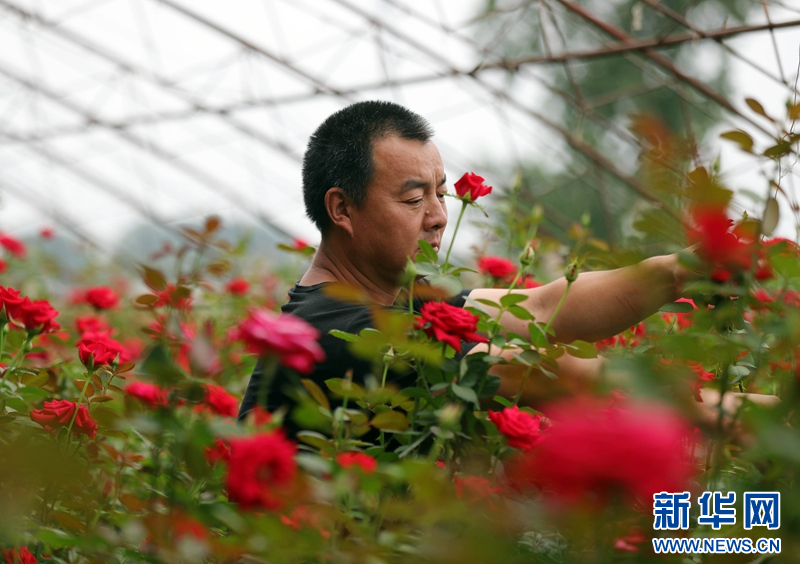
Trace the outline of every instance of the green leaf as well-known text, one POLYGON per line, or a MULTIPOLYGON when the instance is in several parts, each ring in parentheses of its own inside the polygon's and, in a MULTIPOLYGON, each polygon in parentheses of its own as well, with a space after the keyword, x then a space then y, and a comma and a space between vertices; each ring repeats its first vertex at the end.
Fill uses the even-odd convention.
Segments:
POLYGON ((357 341, 358 337, 354 334, 339 330, 335 329, 329 330, 329 334, 337 338, 344 340, 348 342, 353 342, 357 341))
POLYGON ((740 381, 745 377, 746 377, 750 374, 750 370, 745 367, 737 365, 729 366, 728 371, 729 375, 735 378, 739 378, 730 383, 736 383, 740 381))
POLYGON ((459 398, 467 402, 470 402, 478 406, 478 398, 476 393, 473 389, 465 387, 455 383, 451 383, 450 387, 455 395, 459 398))
POLYGON ((549 342, 546 335, 541 327, 537 323, 533 322, 528 324, 530 339, 532 345, 538 348, 544 348, 548 346, 549 342))
POLYGON ((430 263, 417 263, 415 266, 417 273, 422 276, 434 276, 440 274, 440 270, 437 265, 430 263))
POLYGON ((533 320, 533 315, 529 311, 522 307, 518 305, 513 305, 508 307, 508 311, 517 318, 523 320, 533 320))
POLYGON ((452 296, 457 295, 464 288, 458 278, 449 275, 445 276, 440 275, 437 275, 426 278, 432 286, 442 289, 452 296))
POLYGON ((402 389, 401 394, 409 398, 424 398, 429 396, 428 392, 421 388, 414 387, 410 388, 402 389))
POLYGON ((309 379, 301 379, 301 383, 315 401, 329 411, 330 411, 330 404, 326 395, 314 381, 309 379))
POLYGON ((733 130, 721 134, 720 137, 730 140, 738 144, 742 150, 743 150, 751 154, 754 143, 753 139, 746 132, 739 130, 733 130))
POLYGON ((430 262, 435 264, 438 260, 438 256, 436 252, 431 245, 427 242, 423 240, 418 240, 419 248, 420 246, 421 254, 430 262))
POLYGON ((148 287, 155 291, 162 291, 168 288, 164 274, 160 271, 146 265, 142 265, 144 281, 148 287))
POLYGON ((539 352, 534 350, 526 350, 519 354, 515 354, 514 357, 521 361, 526 366, 538 365, 541 360, 541 356, 539 352))
POLYGON ((506 398, 497 395, 493 397, 494 401, 504 406, 504 407, 511 408, 514 406, 514 403, 506 398))
POLYGON ((672 302, 664 305, 659 309, 660 312, 679 313, 685 313, 693 311, 694 307, 690 303, 686 302, 672 302))
POLYGON ((775 145, 767 149, 763 153, 763 155, 770 158, 778 158, 783 156, 791 152, 791 143, 782 140, 775 145))
POLYGON ((322 450, 328 447, 333 447, 334 443, 332 440, 321 434, 313 431, 301 430, 296 435, 297 439, 311 446, 318 448, 322 450))
POLYGON ((507 308, 513 305, 519 304, 527 299, 527 296, 524 294, 514 293, 503 295, 500 300, 501 305, 507 308))
POLYGON ((766 113, 761 103, 756 100, 752 98, 746 98, 745 101, 750 108, 755 112, 760 115, 774 122, 775 120, 768 115, 766 113))
POLYGON ((761 225, 761 229, 763 234, 768 236, 771 235, 777 226, 780 215, 779 205, 776 199, 771 196, 767 201, 761 225))
POLYGON ((45 385, 49 380, 49 374, 45 371, 41 371, 33 374, 24 374, 20 380, 23 385, 35 388, 39 388, 45 385))
POLYGON ((597 358, 597 351, 594 344, 583 341, 577 340, 565 346, 567 353, 577 358, 588 359, 597 358))
POLYGON ((376 415, 370 423, 374 427, 381 430, 400 431, 404 431, 408 429, 409 425, 408 420, 405 415, 397 411, 386 411, 376 415))
POLYGON ((340 378, 333 378, 325 381, 325 383, 332 392, 343 397, 361 399, 364 395, 364 391, 359 385, 347 380, 340 378))

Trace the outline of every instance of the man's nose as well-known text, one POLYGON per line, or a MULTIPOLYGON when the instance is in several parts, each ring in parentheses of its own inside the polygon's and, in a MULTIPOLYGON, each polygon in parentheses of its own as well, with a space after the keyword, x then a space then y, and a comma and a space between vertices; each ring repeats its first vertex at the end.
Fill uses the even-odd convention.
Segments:
POLYGON ((444 229, 447 223, 447 210, 445 202, 439 199, 439 195, 435 194, 428 200, 427 205, 425 229, 431 231, 444 229))

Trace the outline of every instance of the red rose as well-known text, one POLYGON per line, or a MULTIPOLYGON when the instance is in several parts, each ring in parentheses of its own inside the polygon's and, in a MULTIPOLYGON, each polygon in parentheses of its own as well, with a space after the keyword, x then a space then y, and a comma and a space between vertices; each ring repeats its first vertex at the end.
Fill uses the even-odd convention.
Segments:
POLYGON ((500 412, 495 412, 489 409, 489 420, 496 425, 500 433, 506 437, 510 446, 524 450, 529 451, 542 440, 541 430, 541 424, 542 416, 538 415, 534 416, 526 412, 520 410, 515 404, 512 408, 506 408, 500 412))
POLYGON ((167 391, 156 385, 143 382, 133 382, 127 386, 125 390, 128 395, 140 401, 149 407, 154 408, 161 406, 166 406, 168 402, 167 397, 167 391))
POLYGON ((77 330, 80 334, 83 334, 89 332, 101 333, 110 332, 111 328, 104 318, 93 315, 84 315, 82 316, 78 316, 75 321, 77 330))
POLYGON ((115 307, 119 303, 119 298, 113 290, 107 287, 100 286, 87 289, 84 296, 87 303, 98 310, 103 309, 110 309, 115 307))
POLYGON ((25 298, 19 296, 20 291, 10 288, 5 288, 0 285, 0 308, 3 308, 4 314, 6 320, 19 317, 19 307, 23 302, 25 298))
POLYGON ((169 283, 165 289, 156 293, 157 300, 152 307, 161 307, 168 306, 180 310, 187 310, 192 306, 191 290, 184 286, 176 286, 169 283))
MULTIPOLYGON (((45 401, 42 409, 30 411, 30 419, 43 426, 45 430, 55 432, 62 427, 68 427, 75 411, 76 405, 74 402, 66 400, 53 400, 49 401, 45 401)), ((73 424, 72 433, 78 435, 83 434, 87 435, 90 439, 95 437, 97 426, 96 422, 92 419, 86 406, 82 404, 78 408, 78 412, 73 424)))
POLYGON ((461 353, 461 341, 484 343, 489 341, 476 333, 479 318, 466 310, 443 302, 430 301, 423 304, 420 313, 420 317, 416 317, 416 328, 423 329, 428 337, 432 337, 451 346, 457 353, 461 353))
POLYGON ((37 560, 27 547, 24 547, 16 549, 1 549, 6 564, 37 564, 37 560))
POLYGON ((21 323, 28 331, 40 333, 46 333, 55 331, 60 329, 60 325, 53 320, 59 313, 45 300, 40 300, 32 301, 26 296, 19 305, 17 314, 15 320, 21 323))
POLYGON ((296 473, 296 464, 294 458, 297 446, 279 433, 261 433, 248 437, 230 439, 230 455, 226 487, 230 501, 237 503, 244 508, 263 508, 271 510, 277 509, 282 505, 281 494, 292 482, 296 473))
POLYGON ((611 495, 625 494, 631 498, 652 499, 652 494, 663 491, 684 491, 694 470, 685 445, 692 436, 691 427, 669 407, 652 403, 628 403, 625 408, 609 408, 607 401, 591 399, 573 399, 553 406, 545 413, 555 422, 546 430, 544 440, 509 469, 510 480, 518 486, 533 483, 550 491, 556 497, 566 501, 578 502, 584 500, 606 501, 611 495))
POLYGON ((226 285, 226 291, 231 294, 237 296, 241 296, 246 295, 249 290, 250 286, 249 282, 242 278, 232 278, 226 285))
POLYGON ((750 268, 753 241, 746 237, 739 237, 733 228, 733 221, 728 218, 724 208, 718 207, 697 207, 692 214, 695 227, 688 231, 687 238, 691 244, 698 244, 697 254, 709 263, 713 268, 715 281, 723 282, 730 278, 730 274, 750 268))
POLYGON ((123 351, 123 347, 106 333, 87 332, 81 336, 81 338, 77 345, 80 359, 86 366, 90 365, 95 366, 108 365, 114 362, 123 351))
POLYGON ((222 387, 214 384, 204 384, 206 394, 204 400, 205 407, 206 407, 215 414, 226 417, 235 417, 238 412, 239 400, 230 394, 222 387))
POLYGON ((515 273, 517 269, 515 264, 511 261, 502 257, 492 256, 483 256, 478 261, 477 267, 480 273, 489 275, 495 278, 502 279, 509 277, 515 273))
POLYGON ((491 481, 486 478, 477 476, 465 476, 467 477, 454 476, 454 483, 456 498, 463 499, 468 503, 476 503, 484 500, 488 501, 490 505, 494 505, 491 500, 491 496, 503 492, 500 487, 492 485, 491 481))
POLYGON ((228 334, 231 339, 243 341, 249 351, 261 355, 273 355, 278 357, 283 365, 305 374, 313 372, 315 365, 325 359, 325 354, 318 342, 319 332, 305 321, 289 314, 277 314, 265 309, 254 309, 249 312, 247 318, 228 334))
POLYGON ((50 240, 54 238, 54 230, 51 228, 47 227, 40 229, 40 236, 45 239, 50 240))
POLYGON ((307 242, 299 238, 295 238, 294 240, 293 238, 293 245, 292 245, 294 249, 300 251, 308 247, 309 246, 307 242))
POLYGON ((458 196, 463 199, 473 201, 482 196, 487 195, 492 192, 492 187, 484 184, 484 178, 471 172, 467 172, 454 184, 458 196))
POLYGON ((222 461, 228 463, 230 459, 230 449, 226 443, 221 439, 216 439, 212 445, 205 448, 204 453, 205 458, 210 464, 214 464, 219 461, 222 461))
POLYGON ((540 282, 536 281, 534 277, 530 275, 524 275, 519 282, 519 286, 528 289, 538 288, 544 285, 540 282))
MULTIPOLYGON (((662 318, 668 323, 675 321, 678 329, 684 329, 692 325, 692 317, 693 311, 682 313, 663 313, 662 318)), ((697 307, 693 300, 685 298, 681 298, 676 301, 678 302, 689 303, 692 307, 694 311, 697 307)))
POLYGON ((338 454, 336 458, 337 463, 343 468, 346 469, 356 466, 366 475, 372 474, 377 469, 377 460, 374 458, 362 452, 352 451, 338 454))
POLYGON ((24 258, 26 254, 26 247, 22 242, 6 234, 0 233, 0 245, 13 255, 19 258, 24 258))

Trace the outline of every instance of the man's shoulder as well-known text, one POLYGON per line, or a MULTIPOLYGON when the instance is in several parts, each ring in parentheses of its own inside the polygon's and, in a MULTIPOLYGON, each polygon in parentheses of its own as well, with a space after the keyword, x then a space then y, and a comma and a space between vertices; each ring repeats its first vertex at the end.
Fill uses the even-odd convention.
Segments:
POLYGON ((371 325, 371 317, 369 309, 361 304, 350 303, 337 300, 327 295, 324 289, 332 283, 325 282, 314 285, 304 286, 297 284, 289 290, 289 301, 281 308, 284 313, 289 313, 303 319, 316 328, 323 336, 332 329, 355 332, 371 325))

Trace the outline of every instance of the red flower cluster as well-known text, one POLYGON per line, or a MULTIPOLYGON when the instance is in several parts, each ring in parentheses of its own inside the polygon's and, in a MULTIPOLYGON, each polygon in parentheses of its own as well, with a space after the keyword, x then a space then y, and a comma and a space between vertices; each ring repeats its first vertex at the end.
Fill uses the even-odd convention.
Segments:
MULTIPOLYGON (((44 402, 44 408, 30 411, 30 419, 43 426, 45 430, 55 433, 60 428, 69 426, 75 412, 76 406, 74 402, 66 400, 52 400, 44 402)), ((96 422, 92 419, 86 406, 82 404, 78 408, 78 412, 73 423, 72 432, 77 435, 83 434, 87 435, 90 439, 95 437, 97 428, 96 422)))
POLYGON ((687 366, 693 371, 695 378, 691 383, 694 399, 699 402, 703 401, 700 392, 705 382, 713 381, 715 378, 714 374, 705 370, 699 362, 689 361, 687 366))
POLYGON ((18 258, 24 258, 26 254, 26 247, 22 242, 15 238, 3 233, 0 233, 0 246, 1 246, 10 253, 18 258))
POLYGON ((227 392, 223 387, 213 384, 208 383, 204 385, 205 391, 204 405, 207 409, 216 414, 225 417, 236 417, 238 412, 239 400, 227 392))
POLYGON ((481 274, 488 275, 498 279, 505 279, 510 277, 515 274, 517 269, 515 264, 511 261, 502 257, 486 255, 479 258, 477 265, 478 270, 481 274))
POLYGON ((84 298, 87 303, 96 309, 100 310, 105 309, 111 309, 117 306, 119 302, 119 298, 113 290, 104 286, 90 287, 85 291, 84 298))
POLYGON ((229 333, 230 339, 243 341, 249 351, 261 355, 276 355, 282 364, 304 374, 312 373, 316 364, 325 360, 324 351, 317 341, 320 333, 305 321, 289 314, 277 314, 265 309, 254 309, 249 312, 247 318, 229 333))
POLYGON ((11 549, 1 549, 6 564, 37 564, 37 560, 27 547, 21 547, 23 548, 11 549))
POLYGON ((469 172, 463 175, 454 185, 457 195, 461 198, 469 201, 473 201, 480 197, 491 193, 492 187, 484 184, 485 178, 473 173, 469 172))
POLYGON ((511 408, 506 408, 499 412, 495 412, 489 409, 489 420, 496 425, 498 429, 507 439, 510 446, 524 450, 529 451, 542 440, 541 429, 542 416, 538 415, 534 416, 524 411, 520 411, 516 404, 511 408))
POLYGON ((229 466, 226 484, 229 499, 245 508, 263 508, 271 510, 277 509, 282 505, 281 492, 293 482, 296 472, 296 464, 294 458, 297 446, 279 433, 261 433, 248 437, 230 439, 230 451, 229 466))
POLYGON ((156 408, 160 406, 166 406, 168 402, 167 397, 167 391, 156 385, 143 382, 133 382, 127 386, 125 390, 128 395, 140 401, 151 408, 156 408))
POLYGON ((609 409, 607 402, 590 399, 574 400, 553 406, 547 413, 555 423, 546 431, 544 440, 511 469, 512 482, 522 487, 527 483, 534 483, 551 491, 556 497, 573 502, 589 499, 594 496, 604 502, 609 494, 618 493, 652 500, 652 494, 662 491, 683 491, 694 470, 683 446, 685 441, 692 436, 690 428, 676 413, 664 406, 650 403, 628 404, 623 408, 609 409))
POLYGON ((3 311, 6 320, 13 320, 29 331, 35 333, 48 333, 60 329, 60 325, 54 320, 58 313, 46 300, 39 300, 33 301, 26 297, 21 297, 16 289, 0 287, 0 307, 3 311))
MULTIPOLYGON (((676 325, 677 329, 684 329, 692 325, 692 317, 693 311, 689 312, 683 313, 662 313, 662 317, 666 322, 670 324, 674 321, 676 325)), ((690 303, 694 311, 697 307, 693 300, 685 298, 681 298, 677 300, 677 302, 690 303)))
POLYGON ((229 280, 225 287, 227 292, 232 295, 237 296, 243 296, 247 294, 250 288, 250 283, 245 279, 236 277, 229 280))
POLYGON ((354 451, 337 454, 336 462, 343 468, 346 469, 356 466, 366 475, 372 474, 377 469, 377 460, 374 458, 362 452, 354 451))
POLYGON ((457 353, 461 353, 461 341, 484 343, 489 340, 477 334, 478 317, 466 310, 443 302, 428 301, 424 303, 420 311, 420 316, 416 318, 415 327, 424 331, 428 337, 434 337, 439 341, 450 345, 457 353))
POLYGON ((124 350, 121 344, 112 338, 106 333, 87 332, 82 335, 77 347, 80 359, 84 365, 93 367, 112 364, 124 350))
POLYGON ((603 351, 618 346, 625 348, 629 346, 632 348, 637 346, 641 343, 641 339, 646 336, 646 330, 643 322, 632 327, 627 331, 597 342, 595 344, 598 350, 603 351))
POLYGON ((191 293, 190 289, 184 286, 177 286, 173 284, 168 284, 166 288, 156 293, 156 300, 152 306, 157 308, 167 306, 180 310, 189 310, 192 304, 191 293))

